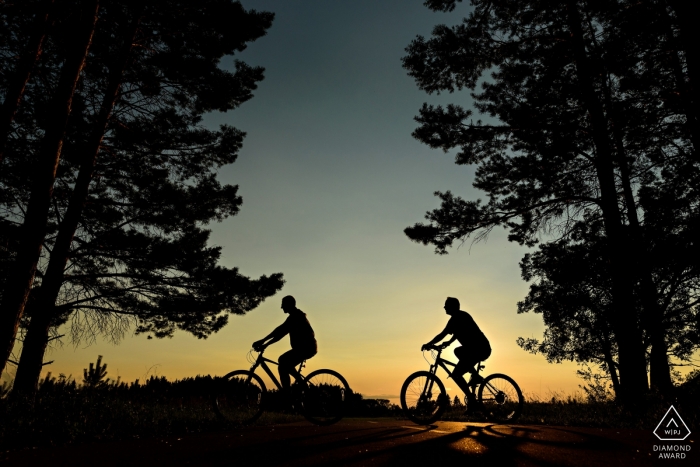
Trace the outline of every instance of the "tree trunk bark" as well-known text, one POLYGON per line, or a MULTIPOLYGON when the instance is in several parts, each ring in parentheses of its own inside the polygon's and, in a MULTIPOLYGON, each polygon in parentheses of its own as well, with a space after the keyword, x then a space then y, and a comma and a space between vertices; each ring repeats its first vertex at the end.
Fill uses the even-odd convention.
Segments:
POLYGON ((590 62, 586 53, 580 16, 574 1, 568 1, 567 6, 567 18, 570 31, 582 102, 588 113, 596 152, 595 165, 601 196, 601 208, 608 242, 607 255, 610 261, 612 281, 612 293, 615 311, 610 318, 618 347, 620 390, 622 403, 632 403, 648 390, 645 355, 636 311, 633 300, 633 283, 627 269, 630 257, 617 199, 613 158, 604 111, 595 89, 590 62))
POLYGON ((37 13, 34 28, 28 41, 26 49, 18 61, 16 69, 8 85, 3 103, 0 107, 0 165, 3 161, 5 149, 10 128, 20 104, 27 83, 35 65, 41 56, 43 43, 51 22, 49 16, 54 0, 45 0, 40 11, 37 13))
POLYGON ((64 135, 72 104, 73 96, 92 41, 99 7, 99 0, 87 0, 81 12, 76 37, 76 42, 64 64, 54 98, 52 114, 38 153, 37 164, 26 214, 22 228, 22 233, 17 255, 4 289, 0 309, 0 347, 3 353, 1 362, 0 373, 3 371, 13 347, 18 327, 34 277, 44 238, 56 172, 60 158, 64 135))
POLYGON ((683 86, 687 91, 688 95, 686 99, 689 103, 686 107, 686 117, 690 126, 692 126, 691 135, 693 141, 695 156, 697 160, 700 129, 700 119, 698 115, 698 107, 700 104, 698 85, 700 70, 700 58, 698 54, 698 43, 700 43, 700 34, 698 34, 698 30, 695 11, 693 6, 694 2, 688 2, 684 0, 669 0, 669 4, 675 13, 676 19, 680 32, 680 37, 686 61, 688 80, 687 86, 683 86))
POLYGON ((607 364, 613 387, 616 398, 620 397, 620 385, 617 372, 617 366, 613 359, 612 354, 610 342, 606 339, 603 339, 604 343, 604 356, 606 364, 607 364))
POLYGON ((698 151, 700 147, 700 118, 698 114, 697 77, 697 53, 692 43, 689 51, 688 41, 694 40, 688 34, 688 18, 682 18, 678 16, 683 12, 690 14, 683 2, 671 1, 671 5, 676 14, 675 18, 669 14, 665 4, 661 4, 661 11, 656 11, 663 20, 663 25, 665 29, 665 42, 671 46, 666 50, 671 56, 671 66, 675 81, 675 89, 668 89, 669 92, 679 92, 680 107, 686 118, 686 126, 688 130, 688 136, 691 142, 693 149, 692 159, 696 162, 700 162, 698 151), (675 34, 674 25, 680 32, 680 48, 676 47, 678 43, 675 34), (680 56, 685 56, 685 70, 680 56))
POLYGON ((49 339, 50 327, 57 317, 55 304, 64 280, 64 274, 74 236, 81 219, 84 206, 87 199, 95 165, 112 111, 117 101, 124 71, 128 63, 140 21, 138 17, 125 36, 122 49, 110 71, 107 85, 99 113, 90 136, 67 210, 59 227, 59 231, 50 256, 49 264, 42 280, 42 286, 38 291, 37 306, 32 316, 23 347, 13 387, 13 398, 17 395, 32 398, 36 390, 42 368, 43 358, 49 339))
POLYGON ((663 322, 663 309, 659 306, 657 289, 653 279, 652 268, 646 259, 647 255, 643 242, 641 229, 636 211, 636 204, 631 190, 628 167, 626 162, 622 157, 620 162, 621 172, 621 178, 624 188, 631 229, 632 244, 639 253, 636 258, 641 284, 640 290, 642 305, 644 310, 643 322, 650 339, 651 346, 649 366, 649 375, 650 385, 668 398, 672 398, 674 389, 670 374, 670 368, 667 355, 668 351, 665 336, 667 330, 663 322))
POLYGON ((625 152, 624 142, 620 133, 619 115, 612 101, 609 87, 606 87, 606 105, 610 118, 612 133, 616 148, 616 161, 620 171, 620 179, 627 208, 627 216, 630 227, 631 241, 635 251, 640 252, 633 259, 636 263, 634 270, 638 270, 641 283, 639 290, 643 309, 643 324, 650 338, 651 344, 651 353, 649 365, 649 373, 650 385, 668 398, 672 398, 674 389, 670 374, 670 368, 667 355, 668 351, 665 336, 667 330, 663 323, 663 310, 659 304, 657 287, 653 280, 652 267, 648 261, 641 227, 637 212, 637 203, 631 185, 631 175, 625 152))

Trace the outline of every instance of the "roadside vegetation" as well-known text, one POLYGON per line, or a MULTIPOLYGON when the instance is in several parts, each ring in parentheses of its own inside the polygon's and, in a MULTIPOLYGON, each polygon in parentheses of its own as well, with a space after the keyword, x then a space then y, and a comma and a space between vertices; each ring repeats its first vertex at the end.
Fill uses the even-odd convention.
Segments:
MULTIPOLYGON (((18 397, 12 390, 12 383, 4 382, 0 387, 0 451, 116 439, 133 439, 235 429, 242 425, 235 420, 223 419, 215 414, 212 396, 221 380, 217 377, 197 376, 171 381, 164 377, 152 376, 142 382, 138 380, 129 383, 108 378, 107 364, 102 362, 102 355, 84 369, 82 381, 78 382, 70 375, 61 374, 57 377, 49 373, 39 382, 35 397, 18 397)), ((347 416, 379 417, 400 415, 400 411, 387 400, 364 399, 360 393, 351 393, 348 398, 347 416)), ((268 425, 301 421, 304 417, 285 407, 277 390, 267 391, 264 401, 266 410, 256 424, 268 425)))
MULTIPOLYGON (((650 393, 634 407, 627 407, 615 401, 613 396, 599 399, 592 398, 584 393, 570 394, 552 393, 548 398, 525 395, 526 399, 522 414, 516 423, 524 425, 544 425, 612 428, 632 428, 646 430, 653 430, 663 417, 671 405, 675 407, 692 432, 700 425, 700 411, 696 400, 700 393, 700 373, 696 373, 694 378, 690 378, 676 389, 677 396, 671 403, 658 393, 650 393)), ((488 422, 482 415, 464 416, 465 406, 452 404, 451 408, 442 416, 442 420, 473 422, 488 422)))
MULTIPOLYGON (((40 381, 36 399, 33 404, 7 397, 10 388, 8 382, 0 386, 0 451, 119 439, 133 439, 235 429, 241 426, 235 422, 219 419, 212 409, 210 396, 218 380, 208 375, 171 381, 163 377, 152 376, 144 381, 125 382, 109 380, 98 361, 95 366, 85 370, 81 384, 70 376, 49 374, 40 381)), ((671 405, 658 396, 650 396, 635 410, 626 409, 610 397, 597 398, 590 392, 574 396, 553 394, 548 400, 529 396, 518 424, 535 424, 653 429, 671 405)), ((674 405, 692 432, 700 426, 700 411, 696 402, 700 394, 700 371, 694 371, 677 389, 677 397, 674 405)), ((348 399, 347 417, 404 418, 401 408, 388 400, 366 399, 359 393, 352 393, 348 399)), ((304 421, 300 415, 283 410, 276 391, 269 391, 267 401, 267 410, 255 424, 268 425, 304 421)), ((463 402, 452 400, 450 409, 443 415, 442 420, 470 422, 485 422, 483 415, 465 416, 463 402)))
MULTIPOLYGON (((236 428, 237 424, 233 421, 222 420, 214 413, 210 396, 217 381, 210 376, 198 376, 169 382, 165 377, 152 376, 143 382, 137 380, 130 383, 102 380, 96 384, 84 381, 81 385, 72 377, 64 375, 54 376, 48 374, 40 382, 34 403, 7 397, 0 400, 0 449, 4 450, 114 439, 134 439, 156 436, 195 433, 236 428)), ((261 417, 260 424, 283 423, 302 419, 297 415, 272 412, 261 417)), ((8 383, 2 386, 3 392, 8 393, 8 383)))

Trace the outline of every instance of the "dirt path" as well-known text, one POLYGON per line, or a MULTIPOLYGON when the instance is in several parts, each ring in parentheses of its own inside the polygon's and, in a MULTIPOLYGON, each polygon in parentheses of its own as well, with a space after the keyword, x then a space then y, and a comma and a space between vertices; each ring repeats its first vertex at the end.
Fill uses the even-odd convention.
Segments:
POLYGON ((349 419, 330 427, 316 427, 304 422, 282 425, 251 427, 226 432, 153 439, 98 443, 88 445, 29 450, 0 454, 0 466, 120 466, 250 465, 256 467, 268 465, 300 466, 333 464, 358 466, 365 465, 415 465, 420 462, 470 462, 462 465, 519 466, 663 465, 670 463, 677 465, 700 465, 700 457, 695 451, 694 434, 680 444, 691 447, 684 459, 660 460, 653 446, 661 444, 650 431, 639 430, 497 425, 486 423, 439 422, 431 427, 421 427, 404 420, 378 419, 349 419))

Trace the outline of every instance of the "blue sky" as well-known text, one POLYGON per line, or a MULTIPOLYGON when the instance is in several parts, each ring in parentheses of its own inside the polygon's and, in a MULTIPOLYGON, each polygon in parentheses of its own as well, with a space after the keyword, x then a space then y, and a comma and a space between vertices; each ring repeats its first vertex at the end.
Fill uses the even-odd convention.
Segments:
MULTIPOLYGON (((432 150, 411 137, 418 109, 425 102, 436 104, 454 102, 469 108, 471 100, 467 92, 430 96, 420 91, 400 65, 404 49, 416 35, 429 35, 436 23, 457 24, 469 11, 464 3, 450 14, 430 12, 419 0, 243 0, 243 6, 277 14, 270 32, 235 58, 266 68, 265 77, 252 100, 233 112, 208 115, 206 125, 231 124, 248 133, 237 163, 221 169, 220 180, 239 185, 243 203, 240 215, 212 226, 212 243, 223 247, 223 263, 251 276, 282 271, 287 282, 283 291, 244 317, 232 316, 226 329, 204 341, 179 332, 173 339, 147 341, 144 336, 126 336, 118 346, 101 340, 93 344, 65 345, 52 350, 50 372, 78 375, 99 353, 109 365, 110 376, 130 380, 155 373, 175 378, 247 368, 245 354, 253 341, 262 337, 285 318, 278 306, 282 295, 293 294, 316 330, 320 354, 309 362, 309 369, 331 367, 344 374, 353 388, 368 396, 396 396, 407 374, 428 367, 418 350, 447 323, 442 306, 446 296, 458 297, 492 342, 493 351, 485 373, 502 372, 512 375, 527 394, 546 396, 554 391, 573 392, 578 386, 574 364, 550 365, 541 357, 527 354, 514 344, 518 336, 537 337, 544 331, 540 316, 516 314, 516 303, 527 294, 527 284, 520 279, 518 262, 526 250, 507 241, 504 231, 495 231, 485 243, 467 244, 445 256, 434 255, 432 248, 409 242, 402 229, 422 220, 425 212, 439 205, 432 192, 450 190, 471 200, 482 195, 471 187, 473 168, 454 165, 454 155, 432 150)), ((277 356, 289 347, 285 339, 270 349, 270 356, 277 356)), ((221 65, 232 66, 232 57, 221 65)))

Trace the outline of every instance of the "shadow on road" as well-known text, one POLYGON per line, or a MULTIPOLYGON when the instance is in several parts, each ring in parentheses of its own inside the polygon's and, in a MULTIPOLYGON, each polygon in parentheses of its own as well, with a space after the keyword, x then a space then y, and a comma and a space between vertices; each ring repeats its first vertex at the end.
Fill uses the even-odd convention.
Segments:
POLYGON ((414 465, 418 463, 467 462, 471 465, 529 466, 650 465, 657 456, 652 451, 655 438, 650 432, 639 430, 624 430, 535 426, 513 426, 476 423, 441 422, 435 425, 421 427, 402 420, 380 419, 375 420, 353 419, 328 427, 320 427, 299 423, 285 425, 250 427, 225 432, 156 439, 113 442, 9 453, 0 463, 7 465, 68 465, 72 467, 94 465, 95 459, 100 459, 100 465, 182 466, 187 465, 229 466, 243 461, 255 466, 349 465, 414 465))
MULTIPOLYGON (((288 436, 244 445, 236 454, 256 456, 263 464, 276 465, 311 465, 331 462, 342 465, 414 465, 419 462, 455 462, 468 460, 471 465, 535 465, 539 466, 580 465, 589 465, 614 461, 623 465, 649 461, 647 452, 638 452, 634 445, 636 440, 631 443, 601 435, 562 428, 507 426, 503 425, 450 423, 421 427, 398 422, 392 426, 370 425, 360 429, 348 427, 344 430, 338 427, 329 432, 288 436)), ((205 459, 214 465, 221 461, 220 453, 212 453, 205 459)))

